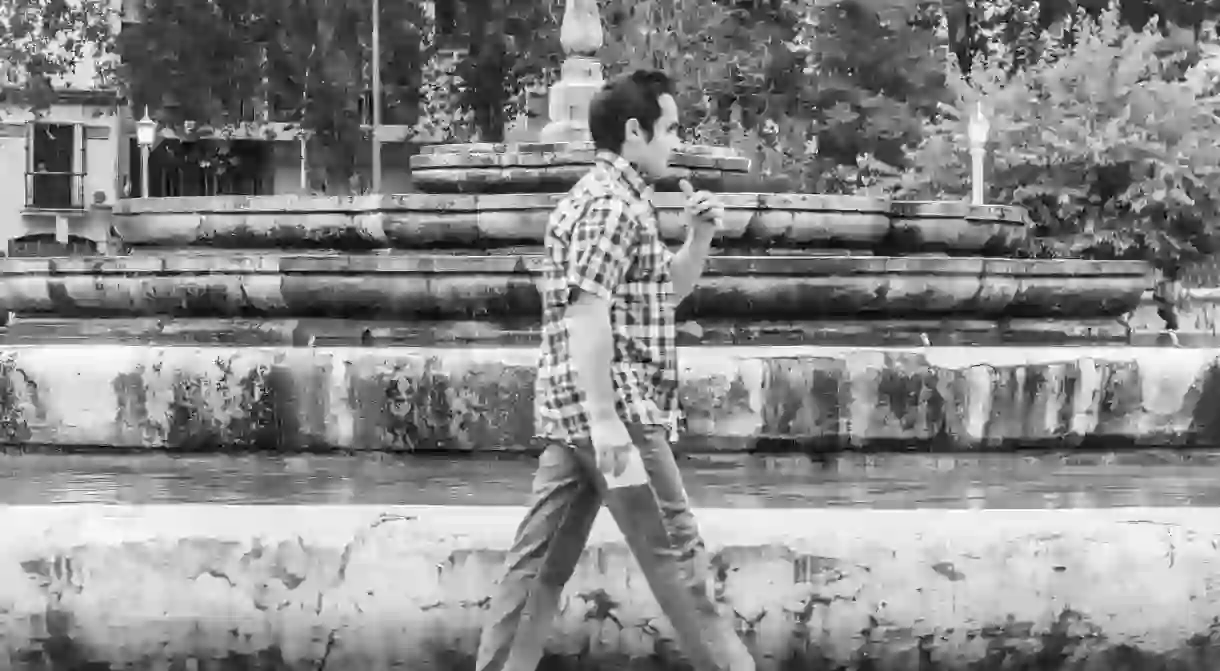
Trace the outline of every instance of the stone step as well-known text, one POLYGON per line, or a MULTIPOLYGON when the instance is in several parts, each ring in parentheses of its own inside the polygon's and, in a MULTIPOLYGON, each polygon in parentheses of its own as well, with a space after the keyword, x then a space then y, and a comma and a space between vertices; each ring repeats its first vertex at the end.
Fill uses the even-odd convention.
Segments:
MULTIPOLYGON (((120 450, 196 450, 521 451, 532 443, 536 347, 171 347, 103 345, 34 345, 0 347, 0 424, 5 442, 67 448, 104 445, 120 450)), ((1095 448, 1099 446, 1220 444, 1220 425, 1215 412, 1220 394, 1220 350, 1152 347, 728 347, 681 347, 679 397, 683 406, 681 451, 862 450, 1007 450, 1016 447, 1095 448)))
MULTIPOLYGON (((370 254, 366 255, 257 253, 197 255, 187 251, 150 256, 0 259, 0 308, 22 313, 77 317, 169 315, 203 317, 347 317, 424 320, 534 318, 541 313, 540 299, 534 285, 534 273, 544 267, 545 258, 537 255, 458 256, 449 254, 370 254)), ((1146 263, 1130 261, 1024 260, 974 258, 721 256, 710 259, 705 277, 679 311, 679 319, 786 321, 820 318, 887 317, 897 319, 943 319, 1062 318, 1082 320, 1118 316, 1135 308, 1151 282, 1146 263)))
MULTIPOLYGON (((129 668, 424 669, 472 671, 480 627, 487 616, 487 605, 523 507, 239 506, 212 504, 121 507, 82 505, 0 507, 0 595, 7 651, 14 660, 50 660, 23 668, 129 668)), ((760 671, 863 668, 950 671, 1069 668, 1207 671, 1220 667, 1220 649, 1211 626, 1220 618, 1220 601, 1209 586, 1219 581, 1220 510, 1213 508, 1136 508, 1040 511, 950 510, 749 510, 725 508, 695 510, 712 562, 707 588, 744 639, 760 671)), ((565 591, 545 667, 678 669, 671 630, 610 519, 603 511, 565 591)))

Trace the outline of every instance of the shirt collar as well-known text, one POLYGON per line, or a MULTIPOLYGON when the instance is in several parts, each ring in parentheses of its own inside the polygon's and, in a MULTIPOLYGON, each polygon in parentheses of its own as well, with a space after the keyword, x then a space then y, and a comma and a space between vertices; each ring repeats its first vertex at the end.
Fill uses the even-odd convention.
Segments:
POLYGON ((607 173, 611 178, 616 179, 628 186, 634 195, 643 199, 652 199, 652 190, 635 167, 630 164, 625 158, 609 150, 598 150, 595 155, 595 164, 607 173))

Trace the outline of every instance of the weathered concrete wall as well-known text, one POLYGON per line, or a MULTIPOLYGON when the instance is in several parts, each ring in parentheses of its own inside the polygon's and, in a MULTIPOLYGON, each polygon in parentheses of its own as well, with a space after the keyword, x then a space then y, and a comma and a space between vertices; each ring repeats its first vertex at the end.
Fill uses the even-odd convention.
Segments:
MULTIPOLYGON (((522 510, 515 508, 230 507, 215 505, 118 508, 85 505, 0 508, 5 543, 0 546, 0 647, 17 671, 99 668, 256 669, 387 669, 469 671, 483 608, 522 510)), ((715 559, 709 579, 725 612, 733 614, 762 671, 840 669, 853 671, 1152 670, 1211 671, 1220 666, 1219 513, 1213 509, 1127 509, 1048 511, 758 511, 717 509, 697 513, 715 559)), ((552 669, 678 669, 668 626, 608 518, 603 515, 563 601, 557 635, 550 644, 552 669)))
MULTIPOLYGON (((228 449, 517 450, 531 442, 535 348, 463 348, 130 347, 109 345, 0 347, 0 431, 7 442, 175 449, 228 449)), ((767 448, 771 439, 792 440, 812 448, 931 447, 948 450, 997 449, 1013 444, 1073 446, 1089 440, 1164 445, 1220 441, 1220 350, 1122 347, 934 347, 930 348, 684 347, 680 355, 686 450, 767 448)))

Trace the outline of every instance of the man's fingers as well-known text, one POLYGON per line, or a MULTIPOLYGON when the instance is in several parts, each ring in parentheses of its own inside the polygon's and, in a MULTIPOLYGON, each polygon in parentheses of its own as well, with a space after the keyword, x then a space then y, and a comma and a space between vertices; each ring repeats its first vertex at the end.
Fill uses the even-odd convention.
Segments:
POLYGON ((687 199, 686 209, 692 215, 701 219, 718 220, 723 217, 723 205, 715 195, 707 191, 694 191, 693 187, 688 180, 682 179, 679 184, 687 199))

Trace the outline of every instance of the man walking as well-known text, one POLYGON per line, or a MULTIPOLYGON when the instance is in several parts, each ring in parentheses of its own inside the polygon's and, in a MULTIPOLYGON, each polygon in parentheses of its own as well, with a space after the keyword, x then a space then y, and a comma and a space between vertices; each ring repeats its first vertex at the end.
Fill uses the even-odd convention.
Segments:
POLYGON ((559 606, 561 592, 574 571, 602 502, 609 508, 660 605, 676 630, 679 644, 698 671, 754 671, 754 662, 728 620, 720 616, 708 591, 709 559, 691 511, 669 441, 677 415, 676 306, 690 293, 703 271, 714 231, 723 219, 723 207, 713 195, 682 184, 686 197, 687 237, 679 252, 670 252, 661 237, 646 180, 661 177, 678 145, 678 113, 670 80, 661 72, 639 71, 608 83, 590 104, 589 125, 597 152, 594 167, 555 208, 545 231, 546 266, 539 286, 543 304, 542 342, 536 389, 536 432, 545 444, 533 484, 533 504, 519 528, 502 577, 491 600, 478 651, 476 671, 535 671, 559 606))

